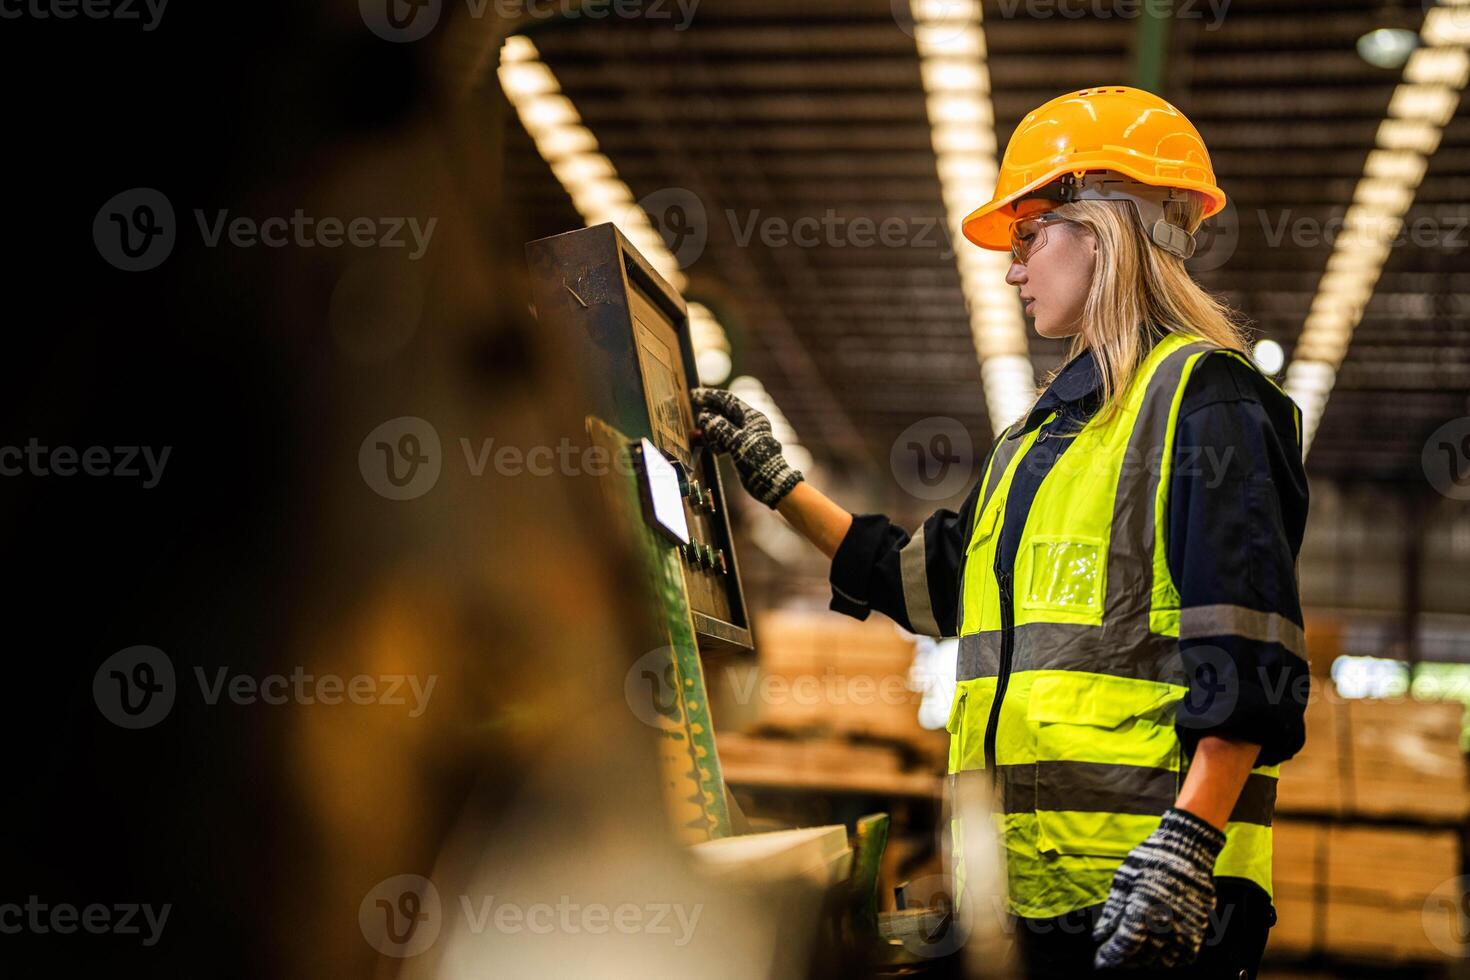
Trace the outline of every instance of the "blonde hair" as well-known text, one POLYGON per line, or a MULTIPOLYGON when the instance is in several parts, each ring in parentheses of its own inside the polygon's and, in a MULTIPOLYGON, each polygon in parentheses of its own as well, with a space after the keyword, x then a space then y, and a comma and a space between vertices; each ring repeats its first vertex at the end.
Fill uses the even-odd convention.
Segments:
MULTIPOLYGON (((1097 243, 1096 267, 1083 310, 1083 329, 1073 339, 1063 364, 1090 348, 1101 374, 1102 403, 1096 416, 1102 420, 1116 411, 1142 360, 1157 339, 1171 332, 1194 335, 1219 346, 1245 353, 1246 345, 1243 317, 1205 291, 1190 275, 1182 259, 1155 246, 1147 237, 1132 205, 1125 202, 1077 201, 1057 207, 1056 214, 1089 230, 1097 243)), ((1202 222, 1203 200, 1191 194, 1186 201, 1166 204, 1167 221, 1193 233, 1202 222)), ((1055 376, 1054 372, 1042 386, 1042 392, 1055 376)))

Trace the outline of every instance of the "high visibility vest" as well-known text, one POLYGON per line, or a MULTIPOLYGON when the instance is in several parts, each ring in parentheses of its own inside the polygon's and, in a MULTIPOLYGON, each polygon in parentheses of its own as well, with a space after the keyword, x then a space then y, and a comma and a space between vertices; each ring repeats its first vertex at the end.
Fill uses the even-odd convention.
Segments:
MULTIPOLYGON (((1154 831, 1182 787, 1184 759, 1175 726, 1176 708, 1187 693, 1178 639, 1258 632, 1260 612, 1228 605, 1183 611, 1168 565, 1165 541, 1175 434, 1182 395, 1194 367, 1213 346, 1194 337, 1170 334, 1156 344, 1119 398, 1119 411, 1084 425, 1044 479, 1030 508, 1008 583, 994 569, 1006 499, 1018 465, 1037 439, 1039 427, 1021 436, 1019 421, 1001 438, 986 469, 961 581, 958 684, 949 722, 951 777, 993 780, 999 805, 995 815, 1007 863, 1009 908, 1016 915, 1045 918, 1104 902, 1122 858, 1154 831)), ((1255 767, 1225 829, 1227 841, 1215 866, 1215 875, 1245 877, 1271 893, 1271 823, 1279 766, 1255 767)), ((1278 616, 1272 628, 1293 628, 1278 616)))

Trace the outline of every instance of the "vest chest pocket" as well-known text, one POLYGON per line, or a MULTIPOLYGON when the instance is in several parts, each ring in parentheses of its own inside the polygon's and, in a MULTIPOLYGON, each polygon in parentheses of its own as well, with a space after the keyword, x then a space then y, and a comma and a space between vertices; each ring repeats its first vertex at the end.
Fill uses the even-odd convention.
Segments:
POLYGON ((1058 673, 1036 678, 1027 707, 1027 721, 1036 743, 1036 807, 1039 846, 1044 850, 1073 855, 1124 856, 1153 830, 1159 817, 1174 801, 1178 792, 1180 748, 1172 723, 1180 689, 1162 683, 1078 672, 1058 673))
POLYGON ((1093 615, 1101 615, 1104 594, 1107 553, 1103 539, 1095 537, 1048 535, 1033 535, 1027 543, 1029 571, 1019 598, 1024 609, 1093 615))

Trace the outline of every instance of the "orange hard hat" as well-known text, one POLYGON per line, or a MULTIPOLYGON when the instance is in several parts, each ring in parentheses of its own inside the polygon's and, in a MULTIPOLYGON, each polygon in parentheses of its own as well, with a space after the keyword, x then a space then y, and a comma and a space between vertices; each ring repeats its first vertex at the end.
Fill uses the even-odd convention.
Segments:
POLYGON ((1004 250, 1011 248, 1010 227, 1016 218, 1020 201, 1056 180, 1085 172, 1110 171, 1141 184, 1194 192, 1206 199, 1204 218, 1221 211, 1227 198, 1217 185, 1208 152, 1196 128, 1178 109, 1152 93, 1122 85, 1078 90, 1053 99, 1027 115, 1017 127, 1006 148, 992 200, 966 217, 962 227, 966 238, 987 249, 1004 250))

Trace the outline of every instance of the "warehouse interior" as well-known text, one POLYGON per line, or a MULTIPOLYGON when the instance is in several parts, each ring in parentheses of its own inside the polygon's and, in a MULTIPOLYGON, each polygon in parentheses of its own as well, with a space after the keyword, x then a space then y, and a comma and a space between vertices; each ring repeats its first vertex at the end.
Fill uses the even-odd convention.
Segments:
POLYGON ((69 116, 66 132, 42 142, 16 217, 34 232, 13 258, 20 322, 10 406, 18 466, 0 486, 21 611, 27 695, 7 723, 17 760, 6 827, 15 865, 0 924, 17 956, 104 975, 375 976, 1024 977, 1003 903, 1005 862, 987 828, 996 799, 961 787, 950 771, 958 641, 833 612, 832 560, 746 491, 733 461, 691 440, 690 388, 723 387, 768 417, 788 461, 844 508, 914 530, 939 509, 961 510, 1000 437, 1069 358, 1069 343, 1032 330, 1006 274, 1011 255, 972 246, 959 223, 989 198, 1007 142, 1038 105, 1098 86, 1131 86, 1164 98, 1197 126, 1228 204, 1204 223, 1186 269, 1245 322, 1251 363, 1296 403, 1311 504, 1296 566, 1309 683, 1304 744, 1273 782, 1271 927, 1259 978, 1470 978, 1470 174, 1470 3, 1465 0, 556 0, 323 2, 261 5, 258 17, 168 10, 153 31, 25 13, 6 31, 57 64, 78 57, 147 94, 122 111, 61 80, 14 110, 17 133, 69 116), (42 470, 29 446, 130 448, 157 464, 149 480, 65 478, 60 455, 42 470), (300 215, 373 218, 376 247, 326 242, 300 215), (95 904, 141 903, 145 933, 80 925, 95 904), (127 222, 168 227, 164 252, 127 250, 127 222), (102 243, 113 217, 125 235, 122 254, 102 243))

